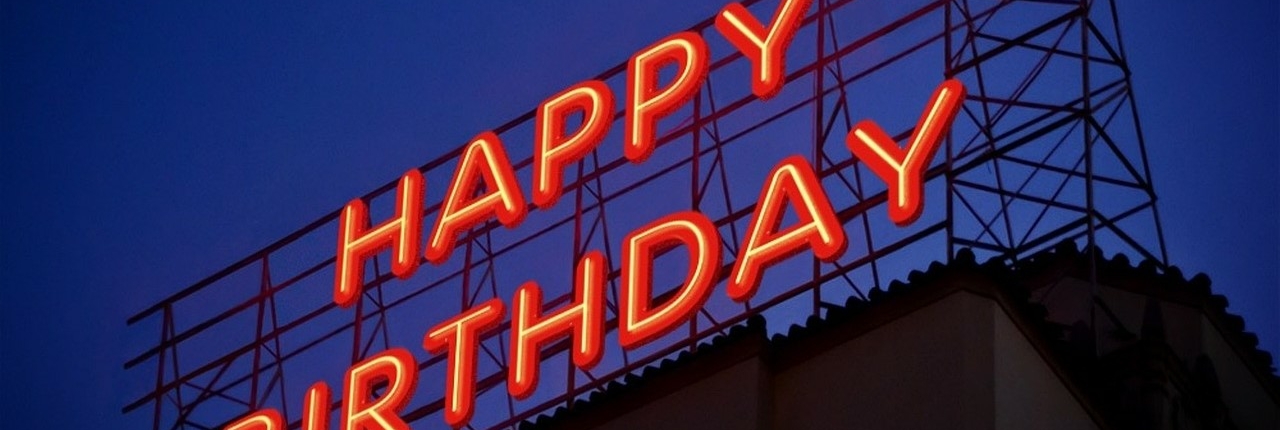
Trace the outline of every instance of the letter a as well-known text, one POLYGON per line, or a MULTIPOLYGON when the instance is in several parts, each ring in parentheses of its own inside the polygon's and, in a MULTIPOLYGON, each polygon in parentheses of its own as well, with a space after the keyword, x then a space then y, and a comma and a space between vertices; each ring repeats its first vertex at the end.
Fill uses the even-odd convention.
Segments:
POLYGON ((454 248, 459 234, 495 216, 506 227, 513 228, 522 222, 527 212, 527 208, 502 142, 498 136, 491 132, 484 132, 475 137, 463 150, 447 195, 443 201, 437 221, 433 230, 425 256, 427 260, 435 264, 443 264, 449 257, 454 248), (476 186, 482 179, 486 189, 483 195, 474 198, 477 191, 476 186))
POLYGON ((845 233, 835 215, 831 204, 810 164, 802 156, 790 156, 773 169, 768 182, 762 189, 754 214, 746 234, 745 244, 734 264, 727 288, 730 298, 740 302, 748 300, 756 293, 764 269, 810 247, 815 256, 824 261, 831 261, 843 254, 847 243, 845 233), (784 214, 784 203, 792 206, 800 221, 786 230, 778 231, 784 214))

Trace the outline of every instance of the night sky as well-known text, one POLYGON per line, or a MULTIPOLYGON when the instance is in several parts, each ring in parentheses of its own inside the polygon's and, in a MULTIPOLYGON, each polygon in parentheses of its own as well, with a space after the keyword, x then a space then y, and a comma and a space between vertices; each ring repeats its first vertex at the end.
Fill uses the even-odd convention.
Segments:
MULTIPOLYGON (((0 268, 0 420, 5 428, 126 428, 119 408, 138 394, 120 366, 142 347, 126 341, 126 317, 268 244, 400 174, 533 107, 553 93, 625 60, 634 51, 716 13, 724 1, 594 2, 491 2, 495 4, 393 1, 354 5, 343 2, 70 2, 48 1, 6 2, 0 12, 0 180, 3 261, 0 268)), ((1273 355, 1280 350, 1280 122, 1280 12, 1273 0, 1200 2, 1120 1, 1121 24, 1172 263, 1190 274, 1205 272, 1273 355)))

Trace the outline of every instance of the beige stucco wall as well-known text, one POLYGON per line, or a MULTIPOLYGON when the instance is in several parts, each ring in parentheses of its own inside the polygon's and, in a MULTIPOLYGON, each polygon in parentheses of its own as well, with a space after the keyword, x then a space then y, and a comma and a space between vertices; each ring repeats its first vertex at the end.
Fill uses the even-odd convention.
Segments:
POLYGON ((991 311, 977 296, 956 294, 900 318, 779 373, 775 380, 775 419, 779 428, 810 429, 827 429, 838 423, 856 423, 867 428, 896 429, 940 428, 972 429, 989 428, 992 417, 991 311))
POLYGON ((948 428, 964 429, 1019 428, 1071 429, 1096 428, 1094 422, 995 301, 961 291, 874 330, 776 375, 775 428, 824 429, 839 424, 856 423, 857 427, 889 429, 948 428))
POLYGON ((993 309, 994 348, 995 420, 994 429, 1086 429, 1098 427, 1070 391, 1065 388, 1060 379, 1027 341, 1025 337, 999 307, 993 309))
POLYGON ((768 376, 759 358, 752 358, 724 370, 646 405, 622 415, 601 426, 601 429, 709 430, 714 429, 768 429, 767 407, 762 407, 768 394, 767 381, 768 376))
POLYGON ((1227 343, 1220 332, 1212 322, 1202 316, 1200 320, 1202 325, 1201 333, 1204 352, 1214 363, 1222 393, 1222 397, 1235 424, 1242 429, 1252 429, 1269 430, 1280 429, 1280 408, 1273 402, 1255 376, 1249 371, 1244 362, 1227 343))

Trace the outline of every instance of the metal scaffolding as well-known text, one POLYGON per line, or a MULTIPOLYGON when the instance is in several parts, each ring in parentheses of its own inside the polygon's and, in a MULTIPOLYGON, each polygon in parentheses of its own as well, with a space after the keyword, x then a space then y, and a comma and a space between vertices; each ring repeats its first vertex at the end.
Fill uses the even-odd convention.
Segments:
MULTIPOLYGON (((481 337, 475 428, 506 428, 573 402, 660 360, 687 351, 755 315, 767 315, 773 331, 818 315, 852 296, 862 297, 932 260, 944 260, 969 247, 981 257, 1013 261, 1065 240, 1079 240, 1167 264, 1164 243, 1114 1, 1062 0, 816 0, 788 53, 787 84, 776 98, 761 102, 750 91, 747 60, 718 36, 709 18, 691 27, 711 43, 712 68, 698 96, 660 124, 659 147, 650 161, 636 166, 621 155, 621 112, 602 146, 567 173, 564 199, 549 211, 533 211, 523 225, 509 230, 492 221, 463 236, 451 260, 439 266, 423 265, 413 277, 401 281, 389 272, 386 253, 370 261, 363 297, 349 310, 331 303, 337 210, 129 318, 133 332, 158 330, 158 340, 124 364, 130 378, 155 378, 154 386, 122 408, 131 417, 147 416, 153 429, 217 428, 261 406, 278 408, 293 428, 298 428, 304 389, 317 380, 338 386, 346 366, 389 347, 409 348, 419 358, 420 384, 403 418, 423 426, 442 426, 444 356, 430 356, 420 347, 424 330, 445 318, 492 297, 508 300, 521 281, 537 277, 546 292, 546 310, 572 301, 571 267, 585 251, 601 249, 609 263, 606 357, 592 371, 577 370, 569 359, 567 338, 542 350, 544 377, 534 396, 517 402, 505 392, 509 320, 481 337), (686 327, 632 352, 616 345, 619 244, 630 229, 675 210, 700 210, 719 228, 727 261, 736 255, 768 167, 794 152, 809 156, 849 237, 849 248, 839 260, 825 264, 804 253, 766 271, 761 292, 747 304, 734 303, 718 292, 686 327), (845 135, 859 119, 873 118, 900 141, 908 137, 929 90, 951 76, 964 82, 969 94, 941 153, 927 171, 925 214, 910 227, 894 227, 885 216, 885 185, 854 158, 844 146, 845 135)), ((533 110, 496 128, 511 153, 518 175, 530 175, 533 110)), ((420 166, 430 186, 447 184, 461 147, 420 166)), ((364 196, 376 220, 390 213, 396 182, 392 181, 364 196)), ((625 84, 626 64, 618 64, 596 77, 619 89, 625 84)), ((776 2, 745 1, 756 16, 771 16, 776 2)), ((440 206, 429 190, 423 223, 434 221, 440 206)), ((654 293, 670 292, 681 279, 658 274, 654 280, 673 284, 654 293)), ((718 276, 721 286, 732 260, 718 276)))

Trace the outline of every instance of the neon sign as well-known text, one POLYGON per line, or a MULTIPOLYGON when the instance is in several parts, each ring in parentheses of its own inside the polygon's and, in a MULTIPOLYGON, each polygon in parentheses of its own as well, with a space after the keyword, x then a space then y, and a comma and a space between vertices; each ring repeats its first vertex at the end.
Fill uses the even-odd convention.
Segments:
MULTIPOLYGON (((428 230, 421 220, 426 199, 424 176, 415 168, 403 174, 396 188, 396 214, 372 227, 366 204, 357 197, 341 210, 338 226, 333 302, 350 308, 361 295, 364 261, 387 249, 393 256, 392 272, 402 279, 414 275, 422 259, 439 266, 449 259, 460 235, 493 219, 509 228, 518 228, 530 210, 553 209, 563 191, 563 171, 599 147, 614 120, 615 96, 604 82, 588 79, 545 100, 536 110, 532 182, 527 200, 501 139, 492 131, 481 132, 463 148, 436 221, 428 230), (575 131, 566 130, 568 117, 581 113, 583 119, 575 131)), ((685 210, 657 219, 627 235, 621 246, 618 339, 622 349, 633 350, 663 336, 690 320, 712 294, 724 258, 718 229, 703 213, 685 210), (688 271, 681 286, 662 303, 655 303, 652 291, 653 263, 660 255, 677 248, 688 250, 688 271)), ((831 261, 843 255, 848 241, 814 169, 801 155, 782 159, 769 173, 726 281, 728 297, 743 303, 758 291, 761 274, 773 265, 807 251, 820 260, 831 261), (788 209, 796 215, 797 223, 781 226, 788 209)), ((584 253, 574 269, 574 301, 557 309, 543 309, 542 288, 532 280, 520 286, 510 301, 510 367, 507 372, 507 393, 519 400, 537 391, 541 346, 566 337, 572 341, 572 363, 585 371, 600 363, 605 335, 605 276, 610 270, 601 251, 584 253)), ((697 33, 680 31, 636 52, 628 63, 624 104, 624 156, 633 163, 644 163, 656 148, 657 121, 680 108, 697 94, 706 77, 711 58, 706 41, 697 33), (675 68, 672 82, 659 86, 659 72, 675 68)), ((913 223, 923 211, 923 176, 965 98, 965 87, 951 78, 936 87, 907 142, 901 146, 870 119, 856 124, 846 137, 847 149, 886 183, 889 197, 888 218, 900 227, 913 223)), ((409 402, 419 379, 411 352, 394 347, 349 367, 344 378, 340 425, 342 430, 409 429, 398 415, 409 402), (387 387, 375 398, 373 391, 379 383, 387 387)), ((465 426, 473 416, 478 345, 481 334, 505 321, 508 307, 501 299, 490 299, 426 330, 421 347, 428 353, 447 356, 443 420, 453 427, 465 426)), ((812 0, 782 0, 767 27, 738 2, 727 5, 716 17, 715 28, 751 62, 751 91, 758 99, 769 100, 785 85, 785 54, 812 0)), ((306 392, 302 425, 303 430, 327 430, 331 393, 326 383, 318 382, 306 392)), ((255 412, 226 427, 233 430, 284 430, 280 412, 269 408, 255 412)))

